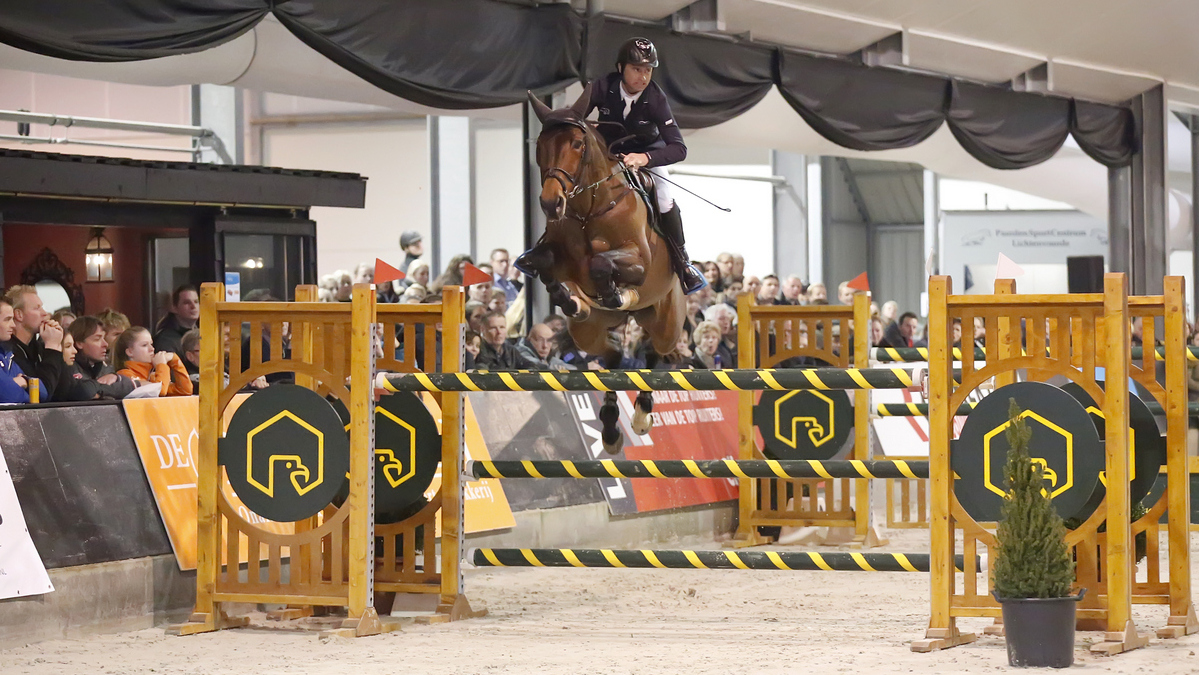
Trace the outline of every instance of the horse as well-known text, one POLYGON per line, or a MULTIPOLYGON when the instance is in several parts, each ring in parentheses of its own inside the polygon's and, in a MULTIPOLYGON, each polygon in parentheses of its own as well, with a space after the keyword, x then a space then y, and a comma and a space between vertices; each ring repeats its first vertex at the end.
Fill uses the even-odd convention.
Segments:
MULTIPOLYGON (((545 285, 553 304, 561 308, 568 318, 568 331, 582 350, 603 355, 609 366, 619 361, 620 351, 610 343, 609 332, 633 316, 646 332, 658 359, 675 354, 686 314, 685 297, 672 265, 668 242, 651 226, 653 196, 642 198, 619 159, 613 156, 602 136, 584 119, 589 97, 586 92, 570 107, 553 111, 530 92, 529 100, 543 127, 537 140, 536 155, 542 182, 540 205, 547 218, 546 233, 522 259, 545 285)), ((615 391, 607 393, 599 414, 603 427, 602 439, 605 451, 615 455, 623 446, 615 391)), ((651 429, 652 398, 650 392, 641 392, 636 398, 631 429, 640 436, 651 429)))

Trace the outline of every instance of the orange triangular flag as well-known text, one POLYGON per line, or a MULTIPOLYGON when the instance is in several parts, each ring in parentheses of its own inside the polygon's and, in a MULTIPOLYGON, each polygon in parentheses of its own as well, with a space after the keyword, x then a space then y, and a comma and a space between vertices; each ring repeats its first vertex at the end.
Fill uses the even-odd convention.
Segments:
POLYGON ((376 258, 374 277, 374 283, 380 284, 405 278, 405 274, 381 259, 376 258))
POLYGON ((869 285, 867 273, 863 272, 847 283, 847 287, 854 290, 865 292, 869 292, 869 285))
POLYGON ((469 286, 482 283, 492 282, 493 279, 491 275, 475 266, 467 262, 463 276, 463 286, 469 286))

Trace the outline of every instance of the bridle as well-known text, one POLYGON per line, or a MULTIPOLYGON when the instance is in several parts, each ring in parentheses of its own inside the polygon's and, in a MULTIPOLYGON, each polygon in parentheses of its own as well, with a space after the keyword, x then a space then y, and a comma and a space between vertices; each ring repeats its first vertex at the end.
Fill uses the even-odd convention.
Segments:
POLYGON ((582 193, 592 190, 608 181, 625 173, 629 169, 621 162, 616 170, 592 184, 584 186, 578 184, 582 173, 586 168, 590 146, 587 142, 587 136, 590 132, 584 121, 564 120, 557 124, 543 128, 538 140, 539 145, 546 132, 561 126, 570 126, 581 129, 584 135, 582 152, 576 174, 572 175, 557 165, 541 171, 541 183, 553 179, 558 182, 565 194, 566 206, 564 217, 572 217, 584 225, 593 218, 597 218, 611 211, 633 191, 627 183, 620 193, 598 211, 594 210, 594 200, 588 213, 583 215, 572 213, 571 200, 582 193))

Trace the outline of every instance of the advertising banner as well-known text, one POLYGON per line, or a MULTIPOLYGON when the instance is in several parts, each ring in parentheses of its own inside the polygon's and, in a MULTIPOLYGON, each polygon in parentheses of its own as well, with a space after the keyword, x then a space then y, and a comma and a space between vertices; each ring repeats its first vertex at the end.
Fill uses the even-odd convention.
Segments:
POLYGON ((0 599, 31 596, 52 592, 54 588, 28 530, 3 453, 0 448, 0 599))
MULTIPOLYGON (((575 421, 562 394, 554 391, 515 392, 474 392, 466 395, 476 414, 492 460, 586 460, 591 458, 579 435, 575 421)), ((604 502, 599 486, 595 481, 562 478, 537 480, 501 479, 513 512, 604 502)))
MULTIPOLYGON (((605 454, 600 436, 602 427, 598 417, 604 394, 597 392, 568 392, 564 394, 574 417, 590 459, 671 460, 736 459, 738 452, 738 434, 737 421, 738 393, 730 391, 654 391, 653 427, 648 435, 638 436, 630 429, 635 392, 617 392, 621 425, 625 440, 622 452, 615 455, 605 454)), ((623 515, 735 500, 738 496, 738 481, 734 479, 611 479, 598 479, 612 515, 623 515)))
MULTIPOLYGON (((464 533, 474 533, 509 528, 516 524, 502 485, 498 479, 482 479, 467 482, 464 487, 464 533)), ((492 460, 480 429, 470 398, 464 397, 465 445, 468 458, 475 460, 492 460)), ((430 394, 424 394, 424 400, 437 423, 440 432, 442 422, 440 408, 430 394)), ((440 465, 426 493, 426 497, 431 499, 440 487, 442 469, 440 465)), ((440 536, 440 520, 438 526, 438 536, 440 536)))
MULTIPOLYGON (((197 556, 197 474, 195 461, 198 450, 198 396, 181 396, 125 401, 123 405, 136 446, 181 570, 195 569, 197 556)), ((294 523, 278 523, 264 519, 246 507, 233 491, 227 479, 223 477, 222 489, 229 502, 242 518, 267 531, 282 534, 294 533, 294 523)), ((243 394, 235 397, 226 411, 225 423, 248 396, 243 394)), ((243 535, 239 562, 247 562, 246 540, 243 535)), ((226 553, 222 548, 222 565, 226 562, 226 553)))

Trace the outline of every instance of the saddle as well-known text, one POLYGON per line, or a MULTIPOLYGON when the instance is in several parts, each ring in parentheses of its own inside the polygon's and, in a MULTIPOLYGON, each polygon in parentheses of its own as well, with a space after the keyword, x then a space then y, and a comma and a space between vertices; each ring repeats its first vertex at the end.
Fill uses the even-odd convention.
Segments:
POLYGON ((659 235, 663 236, 659 223, 661 215, 658 210, 656 193, 657 189, 654 175, 644 168, 633 170, 626 168, 624 172, 627 181, 630 186, 643 202, 646 207, 648 221, 651 229, 659 235))

